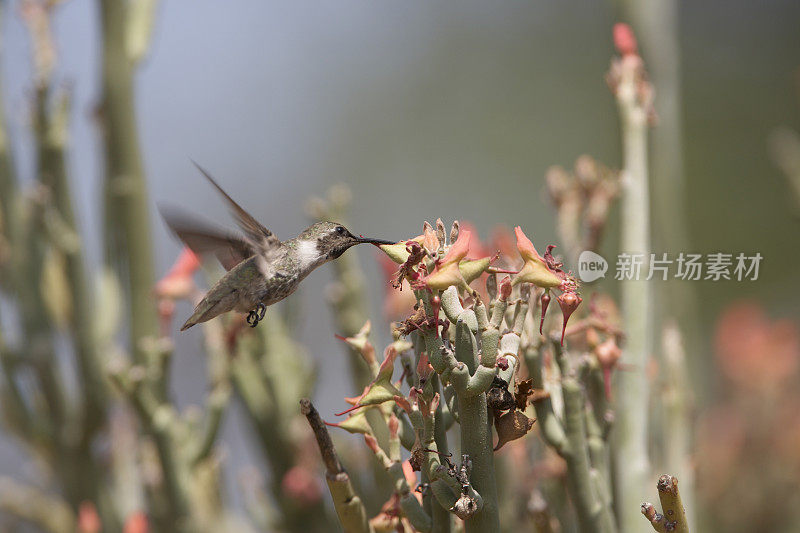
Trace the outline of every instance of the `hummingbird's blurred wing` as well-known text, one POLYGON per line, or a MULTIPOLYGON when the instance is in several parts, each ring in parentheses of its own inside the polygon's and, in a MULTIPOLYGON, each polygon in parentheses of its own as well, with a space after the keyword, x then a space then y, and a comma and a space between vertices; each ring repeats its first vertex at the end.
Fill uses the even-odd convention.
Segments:
POLYGON ((279 239, 233 200, 216 182, 211 175, 196 163, 193 162, 198 169, 219 192, 227 201, 233 212, 238 224, 243 231, 248 242, 255 250, 256 254, 269 259, 277 253, 281 243, 279 239))
POLYGON ((226 270, 230 270, 241 262, 255 254, 253 247, 243 238, 229 233, 183 211, 177 208, 160 205, 159 210, 162 216, 169 227, 180 239, 187 246, 197 255, 214 254, 226 270))

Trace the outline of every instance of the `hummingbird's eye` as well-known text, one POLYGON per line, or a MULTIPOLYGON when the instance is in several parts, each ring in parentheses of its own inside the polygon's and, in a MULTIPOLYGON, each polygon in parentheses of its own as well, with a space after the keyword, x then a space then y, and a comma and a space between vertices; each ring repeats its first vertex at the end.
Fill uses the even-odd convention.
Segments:
POLYGON ((339 235, 343 235, 346 233, 346 229, 342 226, 337 226, 335 229, 335 230, 339 235))

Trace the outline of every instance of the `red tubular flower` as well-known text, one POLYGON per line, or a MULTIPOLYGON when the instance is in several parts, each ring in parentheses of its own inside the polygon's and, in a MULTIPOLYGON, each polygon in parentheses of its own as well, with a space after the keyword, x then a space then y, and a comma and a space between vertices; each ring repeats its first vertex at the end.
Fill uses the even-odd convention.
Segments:
POLYGON ((411 414, 413 410, 411 404, 408 399, 403 396, 395 395, 394 400, 397 405, 409 414, 411 414))
MULTIPOLYGON (((403 473, 407 483, 411 487, 416 487, 418 483, 418 479, 416 474, 411 464, 410 460, 405 460, 402 464, 403 473)), ((414 491, 414 495, 420 504, 422 503, 422 493, 414 491)))
POLYGON ((399 421, 397 417, 392 413, 389 418, 387 422, 387 426, 389 430, 390 438, 397 438, 399 430, 399 421))
POLYGON ((540 336, 542 333, 543 327, 543 323, 545 318, 546 312, 551 301, 551 298, 548 291, 545 291, 541 297, 541 307, 540 330, 540 336))
POLYGON ((124 524, 123 533, 148 533, 149 529, 148 519, 145 513, 141 511, 136 511, 128 516, 124 524))
POLYGON ((501 301, 507 301, 511 295, 512 289, 512 284, 511 280, 509 276, 505 276, 501 282, 500 287, 499 294, 501 301))
POLYGON ((193 275, 200 268, 200 262, 196 255, 188 248, 184 247, 181 253, 169 271, 155 286, 155 293, 159 298, 184 299, 191 297, 194 291, 193 275))
POLYGON ((634 55, 638 55, 638 49, 637 42, 632 29, 628 24, 622 23, 616 23, 613 28, 613 39, 615 47, 621 56, 634 55))
POLYGON ((616 367, 622 354, 621 350, 612 336, 605 341, 595 347, 594 353, 599 363, 603 373, 605 393, 607 399, 611 401, 611 373, 616 367))
POLYGON ((380 452, 380 447, 376 438, 370 434, 365 434, 364 437, 365 442, 370 449, 376 454, 380 452))
POLYGON ((79 507, 78 516, 78 531, 81 533, 99 533, 102 528, 101 520, 93 503, 89 500, 81 502, 79 507))
POLYGON ((582 301, 582 299, 576 292, 565 292, 557 297, 557 300, 561 309, 563 317, 561 340, 561 345, 563 346, 565 331, 569 318, 578 307, 582 301))
POLYGON ((419 359, 419 362, 416 370, 421 384, 427 383, 427 382, 434 370, 432 366, 430 365, 429 360, 427 353, 422 353, 419 359))
POLYGON ((305 506, 311 506, 321 499, 322 493, 316 477, 307 467, 298 465, 293 467, 285 473, 281 481, 281 485, 282 491, 296 502, 305 506))

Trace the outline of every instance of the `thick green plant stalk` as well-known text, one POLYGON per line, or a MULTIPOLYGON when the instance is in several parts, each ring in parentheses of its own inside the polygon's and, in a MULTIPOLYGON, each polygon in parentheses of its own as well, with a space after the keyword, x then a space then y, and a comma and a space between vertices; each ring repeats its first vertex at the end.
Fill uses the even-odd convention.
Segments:
MULTIPOLYGON (((13 216, 16 209, 15 205, 17 197, 17 184, 13 170, 13 163, 6 128, 6 121, 3 98, 0 93, 0 288, 7 289, 11 275, 11 264, 9 256, 9 249, 15 232, 17 217, 13 216)), ((3 39, 2 29, 4 4, 0 4, 0 58, 2 53, 3 39)), ((2 87, 2 77, 0 77, 0 87, 2 87)))
POLYGON ((687 522, 692 528, 694 514, 691 506, 694 499, 693 475, 694 467, 692 463, 693 440, 691 433, 694 404, 694 395, 690 385, 691 381, 687 369, 684 342, 676 322, 671 322, 665 326, 662 335, 662 348, 664 368, 664 389, 662 394, 663 408, 662 437, 664 464, 675 470, 677 479, 690 480, 682 483, 682 497, 691 507, 686 510, 687 522))
MULTIPOLYGON (((137 63, 144 49, 142 44, 132 45, 146 40, 152 21, 145 17, 132 17, 136 5, 142 3, 123 0, 99 0, 103 48, 102 69, 102 119, 105 154, 105 230, 107 259, 126 289, 130 327, 130 346, 136 361, 141 363, 145 353, 139 345, 141 339, 158 334, 155 307, 151 294, 155 279, 146 180, 144 174, 134 107, 134 76, 137 63)), ((164 396, 165 391, 158 391, 158 395, 164 396)))
POLYGON ((37 167, 39 183, 46 187, 47 192, 42 209, 43 220, 49 246, 48 253, 50 257, 63 257, 63 264, 58 261, 58 271, 63 274, 63 285, 58 291, 53 288, 44 297, 54 315, 54 326, 66 327, 72 343, 80 385, 80 398, 76 404, 66 397, 62 400, 68 404, 67 423, 78 430, 57 442, 53 465, 68 501, 74 510, 85 500, 96 501, 105 522, 110 525, 117 523, 118 517, 102 487, 102 470, 92 449, 94 439, 105 429, 109 394, 94 333, 93 306, 95 299, 87 281, 83 249, 72 205, 72 198, 66 173, 67 129, 69 109, 69 95, 59 95, 53 103, 48 85, 41 84, 37 89, 35 117, 34 123, 38 150, 37 167))
MULTIPOLYGON (((650 470, 648 451, 648 412, 649 384, 645 372, 649 355, 652 350, 652 301, 650 285, 641 279, 620 280, 621 308, 626 334, 623 358, 633 371, 621 373, 618 377, 617 405, 613 446, 617 502, 616 506, 620 529, 626 532, 638 531, 640 519, 635 511, 639 497, 643 493, 650 470)), ((647 139, 651 109, 648 92, 643 91, 643 68, 640 58, 634 54, 627 54, 613 64, 610 75, 617 101, 622 131, 623 153, 620 250, 630 254, 643 254, 648 261, 650 250, 650 211, 647 139)))
POLYGON ((652 525, 654 530, 660 533, 689 533, 688 523, 685 510, 678 487, 678 478, 664 473, 658 480, 657 487, 662 508, 662 512, 658 513, 651 503, 646 502, 641 505, 641 512, 652 525))
MULTIPOLYGON (((139 421, 153 441, 161 474, 160 483, 148 487, 151 512, 155 527, 160 531, 219 531, 234 527, 244 527, 228 512, 219 496, 219 478, 218 459, 214 453, 213 445, 220 430, 222 417, 230 399, 230 368, 228 364, 228 354, 224 349, 223 331, 219 323, 208 324, 207 341, 209 356, 209 379, 212 384, 201 419, 179 413, 173 404, 160 398, 155 392, 162 387, 161 383, 148 382, 144 377, 149 374, 165 379, 168 374, 159 368, 150 368, 130 364, 120 358, 114 361, 109 370, 111 379, 133 407, 139 421)), ((165 366, 171 358, 171 344, 168 339, 162 338, 157 341, 144 343, 144 349, 148 351, 146 359, 152 365, 165 366)))
MULTIPOLYGON (((447 438, 447 423, 445 416, 444 401, 439 401, 434 417, 431 422, 432 426, 423 431, 424 439, 427 448, 435 450, 440 454, 449 455, 449 446, 447 438)), ((431 533, 450 533, 452 525, 451 517, 448 510, 434 501, 432 495, 428 495, 423 498, 423 502, 426 506, 426 510, 432 517, 431 533)), ((443 398, 443 392, 438 374, 431 377, 431 388, 443 398)), ((426 454, 427 467, 423 473, 423 482, 428 482, 430 477, 430 460, 433 454, 426 454)), ((448 410, 446 414, 452 419, 452 413, 448 410)))
MULTIPOLYGON (((494 464, 491 427, 489 417, 486 396, 487 386, 481 391, 476 388, 468 391, 469 385, 460 380, 454 382, 458 406, 462 454, 468 455, 472 462, 472 471, 470 479, 473 486, 483 499, 483 508, 466 522, 465 528, 467 532, 499 531, 499 512, 494 464)), ((459 321, 456 325, 456 342, 455 357, 458 362, 464 364, 472 376, 476 376, 476 362, 478 351, 476 339, 464 321, 459 321)))
POLYGON ((67 290, 63 297, 68 302, 69 312, 65 318, 69 326, 81 381, 81 390, 83 395, 82 418, 78 423, 84 425, 84 438, 89 439, 97 423, 102 425, 107 405, 107 385, 104 378, 93 329, 92 307, 95 299, 87 281, 83 250, 72 202, 72 197, 66 173, 67 118, 69 113, 69 95, 61 94, 50 111, 50 90, 44 85, 38 89, 35 119, 36 137, 38 141, 38 166, 39 182, 46 186, 51 196, 49 217, 56 220, 58 225, 49 231, 53 248, 64 256, 67 290))
MULTIPOLYGON (((686 178, 684 168, 682 133, 680 22, 679 3, 675 0, 648 0, 636 1, 624 0, 619 3, 623 20, 629 21, 635 30, 647 61, 648 72, 657 89, 658 109, 658 125, 651 133, 651 165, 653 196, 659 200, 653 204, 651 214, 656 248, 672 251, 684 249, 692 245, 685 218, 674 214, 687 212, 686 178)), ((657 286, 655 320, 659 323, 663 320, 674 320, 679 328, 677 334, 686 338, 693 347, 702 341, 698 327, 699 302, 689 285, 676 280, 669 280, 657 286)), ((688 457, 667 451, 663 465, 666 470, 675 472, 682 481, 684 498, 691 501, 693 481, 691 470, 683 467, 688 457)), ((665 351, 663 362, 682 374, 687 374, 687 361, 667 360, 668 355, 665 351), (674 365, 682 365, 683 369, 676 369, 674 365)), ((661 433, 682 432, 676 425, 670 425, 660 429, 661 433)), ((687 412, 686 427, 692 426, 687 412)), ((690 523, 694 520, 690 513, 690 523)), ((695 365, 695 371, 701 368, 695 365)))
MULTIPOLYGON (((422 395, 425 405, 436 404, 434 412, 424 413, 417 409, 408 414, 410 428, 409 433, 413 433, 413 441, 403 445, 413 453, 420 452, 420 448, 414 448, 419 444, 421 450, 429 450, 424 455, 424 460, 421 466, 421 485, 430 489, 423 492, 423 506, 426 514, 430 516, 431 522, 430 529, 431 533, 451 533, 452 521, 450 509, 456 498, 454 493, 438 479, 443 457, 449 457, 449 445, 447 437, 447 431, 454 421, 454 416, 447 403, 438 373, 433 372, 425 381, 414 369, 409 384, 422 390, 422 395), (446 504, 441 504, 435 493, 445 497, 446 504)), ((422 335, 416 334, 414 340, 415 364, 417 368, 423 358, 428 356, 425 352, 425 341, 422 335)))
MULTIPOLYGON (((561 376, 560 390, 563 400, 563 420, 559 420, 553 410, 550 394, 533 401, 542 437, 567 462, 567 487, 576 513, 580 531, 610 533, 617 531, 610 505, 610 485, 602 470, 592 463, 599 460, 597 455, 604 455, 604 449, 593 453, 589 432, 593 415, 586 410, 587 399, 578 377, 579 372, 574 368, 560 342, 554 339, 551 344, 561 376)), ((545 390, 542 366, 545 344, 525 346, 525 359, 534 389, 545 390)))
MULTIPOLYGON (((17 275, 16 262, 12 256, 12 252, 15 241, 19 241, 20 223, 18 184, 13 169, 13 163, 7 136, 3 101, 0 93, 0 288, 8 292, 17 286, 14 282, 17 275)), ((31 420, 32 416, 25 402, 22 391, 14 376, 19 357, 6 343, 0 330, 0 362, 3 372, 2 403, 4 416, 15 431, 24 439, 30 439, 32 430, 31 420)), ((3 5, 0 4, 0 23, 2 23, 3 5)), ((0 34, 0 51, 2 48, 2 34, 0 34)))
POLYGON ((26 485, 5 477, 0 477, 0 511, 16 517, 24 519, 49 533, 75 533, 76 516, 72 509, 62 500, 56 496, 49 494, 34 486, 26 485))
MULTIPOLYGON (((496 365, 498 356, 511 358, 510 367, 515 365, 522 326, 522 318, 515 324, 513 330, 501 337, 500 328, 508 303, 504 300, 495 301, 491 322, 483 305, 479 300, 474 311, 462 308, 454 286, 442 293, 441 302, 445 316, 455 318, 455 350, 450 350, 433 330, 425 332, 426 345, 434 370, 453 387, 457 402, 462 454, 471 461, 469 480, 475 495, 462 495, 460 502, 468 497, 476 500, 474 509, 469 509, 467 513, 456 511, 465 521, 465 532, 491 532, 500 530, 499 508, 495 475, 491 427, 489 419, 486 395, 497 373, 496 365), (480 350, 473 329, 481 334, 481 345, 480 350)), ((437 481, 452 482, 437 472, 431 472, 434 485, 437 481)), ((519 303, 525 309, 517 314, 524 319, 527 304, 519 303)))
POLYGON ((301 413, 306 417, 313 432, 326 467, 326 481, 329 488, 340 523, 345 533, 372 533, 373 529, 369 523, 363 503, 353 488, 349 476, 341 464, 326 427, 310 400, 303 398, 300 402, 301 413))
POLYGON ((108 498, 101 489, 102 469, 92 448, 94 438, 105 423, 105 395, 107 391, 94 343, 91 313, 92 295, 89 291, 65 168, 69 106, 68 94, 64 91, 54 98, 51 91, 54 54, 50 30, 51 4, 23 10, 23 18, 30 32, 34 78, 32 131, 36 158, 36 177, 32 193, 22 194, 14 178, 4 128, 0 136, 0 202, 3 255, 0 268, 10 299, 15 305, 22 322, 22 345, 17 353, 3 344, 0 348, 5 383, 3 402, 8 422, 18 436, 29 444, 52 472, 63 496, 75 512, 83 500, 95 500, 109 526, 114 525, 116 517, 108 498), (78 402, 64 392, 52 338, 57 329, 65 331, 74 349, 78 379, 78 402), (34 370, 35 381, 23 391, 17 383, 18 376, 26 372, 26 366, 34 370), (36 401, 43 396, 47 402, 36 401))

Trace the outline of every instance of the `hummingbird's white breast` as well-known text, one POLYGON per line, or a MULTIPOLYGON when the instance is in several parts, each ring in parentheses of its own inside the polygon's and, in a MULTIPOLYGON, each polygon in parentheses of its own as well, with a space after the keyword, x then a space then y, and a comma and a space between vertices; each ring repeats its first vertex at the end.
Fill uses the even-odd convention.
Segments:
POLYGON ((318 265, 321 259, 316 240, 299 240, 297 248, 297 258, 300 265, 300 268, 304 270, 318 265))

